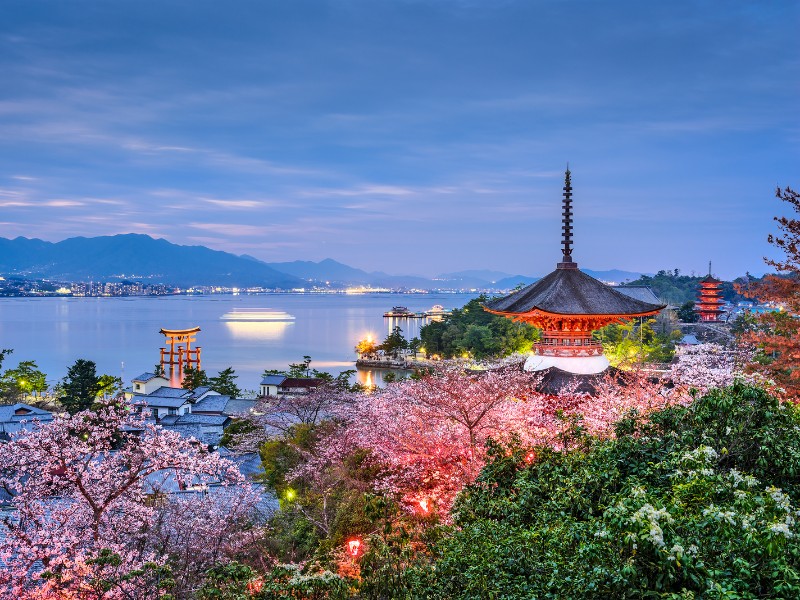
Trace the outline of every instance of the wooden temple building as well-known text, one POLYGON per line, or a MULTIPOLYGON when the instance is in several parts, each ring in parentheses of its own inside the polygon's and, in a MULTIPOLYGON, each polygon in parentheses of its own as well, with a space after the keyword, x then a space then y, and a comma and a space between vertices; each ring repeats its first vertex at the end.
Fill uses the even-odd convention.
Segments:
POLYGON ((626 295, 582 272, 572 258, 572 198, 571 173, 567 168, 563 192, 562 259, 553 272, 523 289, 487 302, 484 307, 486 311, 514 320, 528 323, 542 330, 542 338, 534 345, 533 354, 526 360, 525 371, 542 371, 554 368, 570 374, 589 375, 603 372, 610 366, 600 342, 593 339, 592 332, 613 323, 619 323, 638 317, 645 317, 657 314, 665 305, 648 303, 626 295))
POLYGON ((720 289, 722 282, 714 278, 711 274, 711 263, 709 263, 709 275, 699 282, 698 298, 695 307, 695 311, 699 316, 701 322, 720 322, 720 316, 724 312, 721 307, 724 303, 720 297, 721 293, 720 289))
POLYGON ((201 369, 201 346, 192 348, 192 343, 196 341, 196 334, 201 331, 200 326, 188 329, 177 330, 169 329, 161 329, 160 333, 164 335, 167 347, 160 348, 160 366, 165 377, 179 385, 183 378, 184 370, 188 367, 197 370, 201 369))

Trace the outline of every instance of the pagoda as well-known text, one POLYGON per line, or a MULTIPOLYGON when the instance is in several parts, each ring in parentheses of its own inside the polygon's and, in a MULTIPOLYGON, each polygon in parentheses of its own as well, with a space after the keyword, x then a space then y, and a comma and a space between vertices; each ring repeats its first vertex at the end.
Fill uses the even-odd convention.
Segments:
POLYGON ((592 332, 608 325, 657 314, 665 305, 653 304, 627 296, 581 271, 572 257, 572 198, 571 173, 567 168, 563 192, 562 258, 554 271, 538 281, 507 296, 488 301, 483 308, 487 311, 516 321, 528 323, 542 330, 541 340, 534 345, 533 352, 524 365, 525 371, 543 371, 552 367, 571 374, 589 375, 603 372, 610 366, 600 342, 593 339, 592 332))
POLYGON ((721 291, 720 289, 722 282, 714 278, 711 274, 711 264, 709 261, 709 274, 699 282, 700 284, 698 299, 694 310, 698 313, 701 322, 720 322, 720 316, 723 311, 721 308, 724 302, 720 297, 721 291))

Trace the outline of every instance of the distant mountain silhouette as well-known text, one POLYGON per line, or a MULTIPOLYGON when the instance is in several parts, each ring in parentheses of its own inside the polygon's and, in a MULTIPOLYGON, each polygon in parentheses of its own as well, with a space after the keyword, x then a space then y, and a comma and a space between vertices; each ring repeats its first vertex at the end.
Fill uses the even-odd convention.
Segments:
POLYGON ((424 277, 412 275, 390 275, 383 272, 369 272, 346 265, 329 258, 319 262, 307 261, 301 261, 266 263, 273 268, 302 279, 320 284, 328 283, 332 286, 340 286, 344 287, 358 285, 396 289, 429 289, 433 287, 443 287, 439 281, 433 281, 424 277))
POLYGON ((53 243, 19 237, 12 240, 0 238, 0 273, 21 275, 25 277, 74 281, 133 279, 187 287, 195 285, 254 286, 289 289, 302 286, 304 282, 293 276, 274 270, 265 263, 198 246, 182 246, 141 234, 124 234, 91 238, 77 237, 53 243))
MULTIPOLYGON (((534 282, 539 278, 486 270, 470 270, 444 274, 432 279, 414 275, 392 275, 382 272, 369 272, 346 265, 329 258, 318 262, 300 261, 267 263, 248 255, 239 256, 198 246, 182 246, 141 234, 125 234, 92 238, 78 237, 54 243, 20 237, 13 239, 0 238, 0 274, 69 281, 112 280, 131 279, 186 287, 204 285, 248 287, 253 286, 287 289, 306 287, 310 284, 334 287, 345 287, 359 285, 394 289, 507 290, 534 282)), ((640 273, 615 270, 595 271, 584 269, 589 274, 604 281, 622 282, 639 278, 640 273)))

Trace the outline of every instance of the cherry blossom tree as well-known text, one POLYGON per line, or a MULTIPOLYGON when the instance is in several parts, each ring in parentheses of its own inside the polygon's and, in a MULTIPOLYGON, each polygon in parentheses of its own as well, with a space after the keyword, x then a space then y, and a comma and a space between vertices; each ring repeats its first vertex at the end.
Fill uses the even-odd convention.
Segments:
POLYGON ((254 538, 260 537, 260 529, 252 523, 253 515, 258 499, 258 493, 248 485, 203 487, 165 496, 155 510, 147 535, 149 545, 157 556, 168 556, 171 575, 175 583, 172 593, 179 598, 187 597, 203 583, 207 570, 248 548, 254 538))
POLYGON ((800 193, 788 187, 776 189, 776 197, 789 205, 794 210, 794 217, 773 217, 778 225, 779 235, 768 235, 768 241, 784 253, 783 260, 764 259, 767 265, 774 268, 783 275, 767 275, 759 282, 744 286, 737 286, 739 292, 780 307, 779 311, 765 313, 758 318, 761 327, 744 334, 742 339, 760 348, 761 360, 750 364, 749 370, 761 373, 778 384, 796 403, 800 394, 800 321, 797 317, 800 312, 800 217, 800 193))
POLYGON ((202 445, 144 421, 129 405, 116 401, 104 401, 95 412, 86 411, 70 416, 61 416, 15 436, 0 452, 0 484, 10 493, 14 516, 4 521, 5 537, 0 553, 7 566, 0 574, 2 597, 125 598, 155 597, 162 582, 166 546, 156 547, 149 538, 159 510, 157 482, 171 481, 180 489, 199 489, 214 481, 225 485, 242 483, 242 477, 234 463, 208 453, 202 445))
POLYGON ((672 383, 685 388, 693 388, 703 393, 713 388, 719 388, 729 386, 738 378, 754 383, 766 384, 767 382, 756 374, 747 373, 747 366, 753 362, 753 349, 745 345, 729 348, 713 343, 694 345, 679 348, 676 353, 677 360, 672 366, 667 377, 672 383))
POLYGON ((243 418, 247 422, 247 426, 240 426, 241 433, 233 435, 229 445, 240 452, 256 452, 264 442, 277 435, 287 434, 291 428, 300 425, 315 426, 341 412, 342 407, 351 406, 358 402, 362 394, 345 389, 334 382, 321 385, 307 393, 282 396, 271 396, 261 397, 251 412, 243 418))
POLYGON ((570 446, 570 431, 576 427, 595 435, 611 435, 615 421, 634 410, 642 414, 688 398, 677 393, 663 394, 660 385, 637 372, 598 378, 593 395, 566 388, 556 395, 539 392, 540 377, 511 367, 481 371, 466 371, 461 367, 451 366, 425 378, 396 383, 381 391, 363 395, 357 402, 339 405, 335 412, 337 427, 332 427, 308 456, 308 462, 296 469, 292 476, 305 478, 326 477, 358 449, 368 450, 374 462, 384 468, 375 483, 377 488, 399 497, 407 507, 426 513, 433 510, 445 516, 457 492, 477 476, 484 463, 486 440, 509 441, 512 436, 528 447, 543 445, 561 448, 570 446))

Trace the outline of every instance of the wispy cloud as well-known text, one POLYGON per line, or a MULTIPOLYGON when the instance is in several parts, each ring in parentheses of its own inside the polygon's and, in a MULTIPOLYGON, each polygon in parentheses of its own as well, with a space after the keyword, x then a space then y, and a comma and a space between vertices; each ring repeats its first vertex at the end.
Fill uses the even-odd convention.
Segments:
POLYGON ((233 237, 240 236, 245 236, 252 237, 265 235, 267 228, 262 226, 225 223, 208 223, 192 222, 187 225, 193 228, 233 237))
POLYGON ((85 203, 73 200, 47 200, 43 201, 31 200, 14 200, 10 201, 0 201, 0 207, 40 207, 63 208, 81 207, 85 205, 85 203))
POLYGON ((207 203, 225 208, 236 209, 248 209, 263 208, 268 205, 266 202, 254 200, 231 200, 217 199, 203 198, 202 200, 207 203))

